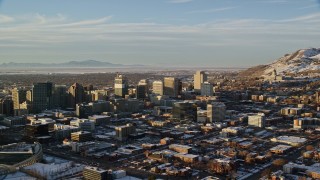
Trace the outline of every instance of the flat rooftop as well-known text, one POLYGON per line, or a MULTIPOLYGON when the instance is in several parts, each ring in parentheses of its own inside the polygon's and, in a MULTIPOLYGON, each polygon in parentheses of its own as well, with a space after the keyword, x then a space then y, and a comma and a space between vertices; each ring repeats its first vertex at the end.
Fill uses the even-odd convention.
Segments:
POLYGON ((86 165, 85 169, 95 171, 101 173, 108 171, 97 167, 87 166, 86 165))
POLYGON ((303 143, 307 141, 307 140, 308 139, 299 137, 293 136, 280 136, 276 138, 278 141, 284 141, 296 143, 303 143))
POLYGON ((15 143, 11 144, 0 146, 0 154, 9 153, 15 153, 19 154, 17 153, 28 154, 33 154, 33 144, 19 143, 15 143))
POLYGON ((88 134, 92 134, 90 132, 86 131, 80 131, 76 132, 70 133, 75 135, 88 134))

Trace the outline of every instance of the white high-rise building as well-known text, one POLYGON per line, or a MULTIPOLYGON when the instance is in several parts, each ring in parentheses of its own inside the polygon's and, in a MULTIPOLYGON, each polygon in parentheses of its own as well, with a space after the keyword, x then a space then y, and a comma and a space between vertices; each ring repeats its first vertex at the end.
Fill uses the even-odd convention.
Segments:
POLYGON ((153 84, 153 93, 159 95, 163 95, 163 82, 161 81, 154 81, 153 84))
POLYGON ((118 75, 115 78, 115 85, 114 83, 115 95, 118 97, 125 97, 125 96, 128 92, 128 82, 127 78, 123 75, 116 74, 118 75))
POLYGON ((195 75, 194 73, 194 89, 196 92, 200 92, 201 90, 201 84, 205 82, 206 80, 207 82, 207 73, 206 75, 204 71, 197 71, 195 75))

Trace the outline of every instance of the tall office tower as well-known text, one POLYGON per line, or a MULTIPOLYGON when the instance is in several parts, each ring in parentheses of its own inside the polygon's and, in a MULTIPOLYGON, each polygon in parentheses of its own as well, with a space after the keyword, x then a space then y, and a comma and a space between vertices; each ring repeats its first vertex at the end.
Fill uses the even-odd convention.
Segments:
POLYGON ((208 121, 212 123, 213 122, 219 122, 224 120, 225 119, 226 107, 224 103, 220 102, 214 102, 212 103, 207 105, 207 113, 208 121))
POLYGON ((123 75, 116 74, 118 75, 115 78, 114 86, 115 92, 115 96, 118 97, 123 97, 123 99, 128 92, 128 82, 127 78, 123 75))
POLYGON ((163 95, 163 82, 161 81, 154 81, 153 84, 153 93, 159 95, 163 95))
POLYGON ((68 95, 67 90, 67 86, 65 85, 55 85, 53 91, 53 107, 55 108, 59 108, 63 109, 67 107, 68 95))
POLYGON ((12 90, 12 94, 13 106, 14 110, 19 109, 20 109, 20 104, 26 101, 26 90, 18 89, 19 88, 15 88, 12 90))
POLYGON ((81 85, 77 83, 72 84, 68 90, 68 107, 72 108, 76 108, 76 104, 81 103, 85 101, 85 96, 86 96, 85 94, 84 87, 81 85))
POLYGON ((207 76, 204 71, 197 71, 195 75, 194 73, 194 91, 196 92, 200 92, 201 90, 201 84, 205 82, 206 80, 207 82, 207 76))
POLYGON ((13 103, 12 99, 8 97, 3 97, 5 98, 0 99, 0 114, 3 114, 7 116, 13 116, 13 103))
POLYGON ((197 119, 197 105, 193 103, 189 102, 177 102, 173 104, 172 115, 173 118, 176 118, 180 120, 184 120, 188 119, 189 120, 196 121, 197 119))
POLYGON ((165 77, 164 80, 164 95, 168 95, 170 97, 178 97, 178 95, 181 95, 182 85, 181 81, 180 80, 180 79, 172 77, 165 77))
POLYGON ((88 118, 88 116, 93 115, 92 110, 92 106, 88 104, 84 103, 78 103, 80 104, 76 104, 76 115, 80 118, 88 118))
POLYGON ((44 83, 37 83, 33 85, 32 92, 32 111, 35 113, 39 113, 44 110, 49 109, 51 108, 52 102, 52 89, 53 85, 51 82, 48 82, 44 83))
POLYGON ((32 101, 32 90, 28 90, 26 93, 26 101, 27 103, 31 103, 32 101))
POLYGON ((14 88, 12 91, 13 108, 14 114, 15 116, 19 116, 23 114, 27 114, 28 112, 28 105, 30 105, 26 102, 27 98, 26 100, 27 95, 27 91, 22 89, 14 88))
POLYGON ((140 80, 137 86, 136 91, 136 98, 139 99, 145 99, 147 96, 149 88, 148 85, 148 80, 144 79, 140 80))
POLYGON ((212 96, 213 94, 213 86, 212 84, 208 82, 205 82, 201 84, 201 95, 204 96, 212 96))

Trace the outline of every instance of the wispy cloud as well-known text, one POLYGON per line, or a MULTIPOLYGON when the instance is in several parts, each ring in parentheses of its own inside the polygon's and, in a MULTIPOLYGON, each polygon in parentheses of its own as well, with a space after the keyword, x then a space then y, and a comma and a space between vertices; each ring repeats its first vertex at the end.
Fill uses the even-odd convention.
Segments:
POLYGON ((312 8, 319 7, 319 4, 311 4, 313 5, 302 6, 304 7, 300 7, 297 9, 308 9, 312 8))
POLYGON ((262 3, 277 4, 283 4, 290 3, 290 1, 288 0, 262 0, 260 1, 256 1, 262 3))
POLYGON ((207 9, 203 10, 196 10, 188 12, 186 13, 190 14, 205 13, 213 13, 225 11, 234 9, 237 7, 224 7, 220 8, 207 9))
POLYGON ((102 18, 90 20, 86 20, 75 22, 63 24, 55 25, 58 26, 70 27, 73 26, 84 26, 93 25, 102 24, 112 19, 113 16, 107 16, 102 18))
POLYGON ((22 43, 16 44, 12 44, 8 43, 6 44, 0 44, 0 48, 1 47, 9 48, 8 47, 12 48, 10 47, 15 48, 20 48, 35 47, 40 47, 38 46, 37 46, 29 44, 20 44, 22 43))
POLYGON ((0 23, 7 23, 15 21, 14 20, 14 18, 10 16, 5 15, 1 15, 0 13, 0 23))
POLYGON ((293 18, 286 19, 280 20, 277 21, 279 22, 306 22, 304 23, 313 22, 320 22, 320 13, 312 13, 314 14, 310 14, 306 15, 293 18))
MULTIPOLYGON (((308 39, 309 36, 312 39, 320 36, 320 23, 314 23, 314 21, 320 21, 320 13, 318 14, 311 14, 290 19, 279 20, 257 19, 227 19, 200 24, 189 25, 163 24, 151 22, 125 23, 120 23, 110 22, 111 16, 94 19, 90 19, 79 21, 75 21, 64 16, 60 15, 49 17, 35 14, 31 17, 26 19, 22 19, 18 17, 9 17, 16 20, 6 26, 0 26, 0 30, 1 38, 0 47, 5 48, 10 48, 15 47, 20 48, 45 47, 49 48, 53 46, 67 48, 71 46, 77 46, 80 44, 93 44, 102 48, 113 47, 116 49, 122 49, 125 47, 130 47, 134 48, 141 47, 142 49, 153 47, 163 48, 176 47, 187 47, 202 46, 206 48, 213 47, 238 46, 246 45, 247 46, 253 46, 265 41, 281 41, 286 42, 287 39, 292 39, 296 41, 308 39)), ((88 49, 88 51, 98 51, 96 48, 88 49)))
POLYGON ((178 4, 181 3, 186 3, 194 1, 192 0, 170 0, 167 2, 172 3, 178 4))
POLYGON ((67 19, 64 15, 60 14, 55 15, 57 16, 53 16, 47 17, 46 15, 38 14, 40 13, 36 13, 34 14, 28 15, 21 18, 20 20, 27 21, 26 19, 28 19, 32 20, 37 23, 42 24, 48 24, 64 22, 67 19))
MULTIPOLYGON (((151 19, 147 22, 142 21, 134 23, 118 23, 116 17, 111 21, 112 16, 98 18, 79 20, 75 20, 67 16, 63 15, 48 16, 36 14, 32 14, 27 16, 10 16, 2 13, 2 16, 7 16, 14 20, 0 27, 0 56, 1 62, 20 59, 34 61, 46 59, 56 60, 83 59, 83 58, 112 59, 141 62, 144 60, 163 61, 164 58, 169 62, 186 63, 183 61, 194 62, 194 59, 202 59, 198 62, 213 62, 211 57, 219 57, 227 60, 229 58, 233 60, 231 66, 235 63, 233 54, 241 54, 242 58, 252 58, 250 51, 254 51, 258 48, 271 48, 267 50, 281 51, 278 47, 293 48, 307 46, 318 46, 319 44, 317 40, 320 35, 320 23, 314 23, 320 20, 319 14, 308 14, 290 19, 277 20, 269 19, 259 19, 255 18, 249 19, 222 19, 200 24, 190 24, 186 23, 172 24, 157 23, 151 19), (246 50, 249 54, 248 56, 244 55, 246 50)), ((252 62, 256 62, 256 59, 252 59, 252 62)))

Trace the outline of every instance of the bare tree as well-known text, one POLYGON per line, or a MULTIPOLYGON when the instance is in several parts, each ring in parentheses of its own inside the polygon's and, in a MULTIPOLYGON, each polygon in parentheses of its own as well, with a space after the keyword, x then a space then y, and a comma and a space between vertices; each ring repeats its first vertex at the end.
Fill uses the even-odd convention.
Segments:
POLYGON ((245 162, 248 164, 252 164, 256 161, 255 160, 251 155, 247 155, 245 158, 245 162))
POLYGON ((271 176, 271 171, 272 173, 271 168, 266 168, 268 169, 264 169, 261 174, 261 177, 265 177, 270 178, 271 176))
POLYGON ((284 159, 280 158, 275 160, 271 163, 275 166, 280 167, 286 164, 288 162, 284 159))
POLYGON ((315 148, 311 145, 307 145, 306 148, 307 151, 313 151, 314 149, 315 148))

